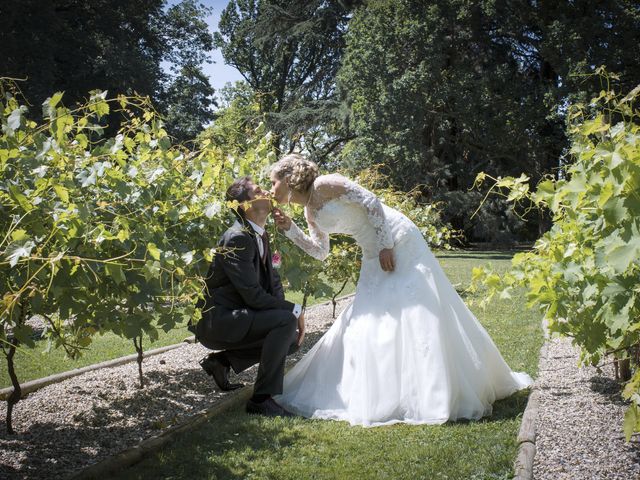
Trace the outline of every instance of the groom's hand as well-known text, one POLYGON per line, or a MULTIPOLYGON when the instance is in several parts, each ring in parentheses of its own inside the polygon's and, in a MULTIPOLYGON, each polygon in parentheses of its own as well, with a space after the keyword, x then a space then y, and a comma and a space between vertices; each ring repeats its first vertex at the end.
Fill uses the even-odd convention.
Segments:
POLYGON ((393 253, 393 249, 386 248, 388 249, 382 249, 379 254, 379 259, 381 267, 384 271, 391 272, 395 269, 395 262, 393 253))
POLYGON ((291 228, 291 218, 284 214, 281 209, 276 207, 272 209, 272 214, 277 227, 282 230, 287 231, 291 228))
POLYGON ((305 333, 305 325, 304 312, 303 312, 299 315, 298 320, 298 337, 297 342, 298 348, 302 344, 304 339, 305 333))

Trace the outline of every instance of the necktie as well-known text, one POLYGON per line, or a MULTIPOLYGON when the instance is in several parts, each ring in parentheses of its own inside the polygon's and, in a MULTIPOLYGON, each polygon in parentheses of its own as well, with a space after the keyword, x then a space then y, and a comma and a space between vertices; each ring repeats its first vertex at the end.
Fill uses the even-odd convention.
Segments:
POLYGON ((263 263, 267 260, 266 259, 268 247, 269 238, 266 230, 265 229, 263 233, 261 236, 263 248, 261 259, 263 263))

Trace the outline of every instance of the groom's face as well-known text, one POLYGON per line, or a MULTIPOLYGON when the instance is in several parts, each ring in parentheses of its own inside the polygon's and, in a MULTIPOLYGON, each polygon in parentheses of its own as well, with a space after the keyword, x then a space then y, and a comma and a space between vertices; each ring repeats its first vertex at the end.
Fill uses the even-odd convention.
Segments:
POLYGON ((247 192, 249 199, 249 209, 253 209, 257 211, 264 212, 268 213, 271 208, 271 203, 267 192, 265 192, 259 185, 255 185, 253 182, 249 181, 246 184, 247 192))

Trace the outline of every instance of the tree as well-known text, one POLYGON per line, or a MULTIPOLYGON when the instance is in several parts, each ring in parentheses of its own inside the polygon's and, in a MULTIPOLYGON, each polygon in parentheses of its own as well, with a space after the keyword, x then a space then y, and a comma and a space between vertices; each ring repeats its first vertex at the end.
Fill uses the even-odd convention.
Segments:
POLYGON ((213 124, 205 129, 198 138, 201 142, 206 139, 224 149, 226 154, 235 155, 245 152, 249 146, 255 130, 264 118, 260 111, 254 92, 246 82, 240 80, 234 84, 229 84, 220 90, 220 108, 215 112, 213 124))
POLYGON ((480 168, 499 176, 525 171, 535 180, 556 167, 567 146, 564 125, 566 106, 573 98, 588 95, 600 88, 595 82, 571 75, 601 64, 609 65, 629 81, 640 76, 640 66, 629 57, 638 54, 640 27, 637 2, 616 1, 602 2, 594 9, 589 2, 546 2, 477 0, 472 2, 406 0, 391 2, 373 0, 357 10, 349 26, 347 45, 338 77, 338 88, 351 108, 350 127, 357 137, 344 148, 340 160, 354 170, 373 164, 384 164, 398 187, 406 189, 423 184, 423 191, 431 200, 442 200, 449 206, 444 215, 458 227, 466 226, 471 238, 473 225, 462 225, 477 205, 477 193, 466 193, 480 168))
POLYGON ((501 273, 478 267, 473 270, 473 289, 483 283, 488 291, 482 302, 487 303, 496 293, 505 299, 513 289, 525 286, 529 304, 540 308, 550 332, 567 336, 581 348, 581 361, 598 366, 605 355, 614 355, 614 365, 621 366, 619 379, 626 383, 622 396, 631 402, 623 420, 627 442, 640 428, 640 200, 638 193, 640 182, 640 113, 637 106, 640 89, 640 84, 624 97, 612 90, 604 90, 586 104, 574 104, 568 111, 572 161, 562 179, 544 178, 533 192, 529 188, 527 176, 492 178, 484 173, 478 175, 478 182, 491 181, 490 192, 504 195, 517 206, 549 209, 554 225, 536 243, 530 251, 513 256, 511 271, 501 273))
POLYGON ((344 45, 344 35, 348 21, 352 2, 327 2, 320 0, 295 1, 291 0, 232 0, 222 14, 219 24, 220 31, 215 35, 215 45, 220 47, 226 62, 237 68, 254 91, 260 112, 266 115, 267 126, 274 132, 274 147, 288 151, 299 145, 301 137, 319 126, 323 127, 330 123, 339 104, 334 99, 334 81, 344 45))
POLYGON ((200 68, 194 65, 187 65, 182 68, 179 75, 175 78, 165 93, 166 116, 166 129, 180 142, 194 139, 214 117, 212 107, 216 105, 213 98, 214 90, 200 68))
POLYGON ((213 48, 213 38, 209 32, 204 18, 211 10, 193 0, 183 0, 166 11, 166 29, 163 35, 168 47, 166 61, 171 62, 170 69, 172 73, 163 85, 163 92, 159 98, 159 108, 166 118, 166 129, 180 142, 194 139, 213 119, 214 96, 215 91, 200 66, 204 63, 210 63, 206 53, 213 48))
MULTIPOLYGON (((186 66, 190 66, 188 78, 194 77, 193 68, 197 68, 205 59, 206 52, 212 48, 212 38, 203 19, 209 10, 193 0, 185 0, 168 8, 166 0, 96 0, 89 2, 78 0, 53 0, 46 2, 35 0, 5 0, 0 6, 0 76, 28 79, 20 87, 30 104, 39 105, 54 91, 64 91, 67 106, 82 101, 88 91, 98 89, 127 94, 137 94, 151 97, 161 112, 165 112, 170 107, 163 102, 162 93, 172 78, 162 68, 163 61, 174 65, 175 73, 181 73, 186 66)), ((38 110, 31 115, 40 115, 38 110)), ((207 105, 198 108, 207 109, 207 105)), ((118 120, 112 117, 111 122, 118 120)))
POLYGON ((138 354, 139 378, 142 387, 143 336, 154 341, 160 328, 166 331, 197 316, 195 303, 204 286, 203 278, 213 257, 215 241, 228 226, 224 193, 234 177, 263 169, 274 158, 263 131, 255 132, 251 146, 232 163, 221 149, 209 142, 197 151, 172 144, 148 98, 119 96, 108 100, 105 92, 93 91, 89 101, 73 110, 62 106, 63 93, 57 92, 44 102, 45 120, 40 124, 29 119, 12 83, 0 81, 0 260, 0 350, 5 356, 14 391, 8 400, 7 429, 11 433, 13 405, 21 398, 20 384, 13 368, 15 349, 35 346, 31 327, 24 321, 36 313, 46 320, 51 346, 62 347, 72 358, 90 346, 93 334, 111 331, 132 341, 138 354), (102 136, 101 118, 115 108, 124 119, 115 136, 102 136))

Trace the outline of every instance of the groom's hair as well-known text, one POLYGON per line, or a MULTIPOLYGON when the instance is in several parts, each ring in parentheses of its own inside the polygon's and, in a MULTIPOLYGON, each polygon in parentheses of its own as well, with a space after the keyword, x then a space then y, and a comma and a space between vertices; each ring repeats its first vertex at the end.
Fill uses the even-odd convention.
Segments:
MULTIPOLYGON (((229 201, 235 201, 242 203, 250 200, 249 191, 249 182, 252 182, 252 176, 246 176, 237 179, 229 186, 226 192, 226 199, 229 201)), ((243 220, 245 219, 245 213, 243 208, 234 208, 233 211, 236 216, 243 220)))

